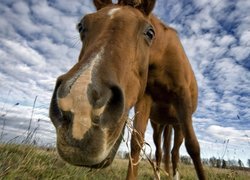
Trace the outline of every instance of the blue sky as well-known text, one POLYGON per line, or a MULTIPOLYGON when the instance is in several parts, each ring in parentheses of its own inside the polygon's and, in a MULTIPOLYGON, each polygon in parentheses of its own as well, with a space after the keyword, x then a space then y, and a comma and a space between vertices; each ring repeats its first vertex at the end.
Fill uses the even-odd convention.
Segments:
MULTIPOLYGON (((158 0, 154 12, 163 21, 177 30, 181 40, 195 72, 199 87, 199 103, 197 111, 194 115, 193 122, 202 150, 202 157, 222 157, 226 147, 225 159, 241 158, 245 163, 250 157, 250 26, 250 1, 244 0, 158 0)), ((17 136, 23 137, 32 118, 32 129, 38 127, 36 137, 41 144, 55 144, 55 131, 48 117, 48 108, 56 77, 66 72, 77 60, 81 45, 75 26, 82 16, 95 11, 92 1, 74 0, 70 1, 66 0, 1 0, 0 6, 0 133, 4 132, 1 140, 10 140, 17 136), (32 115, 32 106, 37 95, 33 116, 32 115)), ((149 126, 146 135, 146 140, 152 145, 152 130, 149 126)), ((181 154, 187 154, 182 146, 181 154)), ((125 148, 124 142, 120 148, 125 148)))

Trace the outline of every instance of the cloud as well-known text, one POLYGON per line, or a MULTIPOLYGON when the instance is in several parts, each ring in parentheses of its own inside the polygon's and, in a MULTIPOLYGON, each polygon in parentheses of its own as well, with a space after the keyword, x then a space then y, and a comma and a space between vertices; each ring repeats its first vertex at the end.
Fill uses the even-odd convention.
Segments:
POLYGON ((10 58, 8 57, 7 56, 11 55, 15 57, 11 57, 17 59, 23 64, 27 64, 27 65, 32 67, 37 66, 45 66, 45 61, 43 57, 38 53, 26 44, 25 42, 21 44, 21 43, 14 41, 3 39, 5 40, 1 40, 1 42, 2 46, 7 47, 3 50, 6 52, 2 52, 5 54, 0 54, 5 57, 3 58, 10 58))
POLYGON ((233 127, 227 127, 215 125, 212 125, 207 128, 207 131, 210 135, 215 137, 223 141, 228 139, 233 142, 236 143, 245 145, 245 144, 250 142, 250 139, 248 135, 250 134, 250 130, 240 130, 233 127))
MULTIPOLYGON (((250 123, 247 121, 250 119, 249 110, 250 85, 249 70, 250 65, 249 56, 250 49, 249 28, 250 23, 248 11, 250 4, 243 0, 235 2, 231 1, 209 1, 205 0, 199 1, 181 1, 175 2, 171 1, 158 1, 157 8, 154 12, 166 22, 177 29, 182 42, 196 75, 199 88, 199 103, 197 111, 194 116, 194 126, 202 146, 209 147, 209 143, 217 141, 224 141, 226 137, 231 138, 230 147, 246 148, 249 144, 249 135, 250 123), (237 140, 243 142, 238 146, 237 140), (161 5, 165 3, 166 7, 161 5)), ((213 148, 207 148, 211 151, 204 153, 211 155, 212 151, 215 155, 220 150, 213 148)), ((223 144, 219 148, 223 148, 223 144)))
MULTIPOLYGON (((31 134, 38 143, 44 145, 55 145, 55 129, 49 120, 47 115, 48 111, 47 107, 41 106, 39 100, 33 107, 20 105, 18 102, 12 105, 7 104, 1 108, 0 119, 0 129, 1 129, 0 133, 1 135, 0 140, 6 142, 17 142, 19 143, 27 139, 31 134)), ((8 94, 11 95, 11 93, 8 94)))

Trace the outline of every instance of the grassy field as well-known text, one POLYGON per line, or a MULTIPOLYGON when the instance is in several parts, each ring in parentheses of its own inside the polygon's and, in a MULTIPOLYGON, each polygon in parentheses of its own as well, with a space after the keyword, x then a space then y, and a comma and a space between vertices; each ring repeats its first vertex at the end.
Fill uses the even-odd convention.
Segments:
MULTIPOLYGON (((48 150, 26 145, 22 145, 0 144, 0 179, 23 179, 27 180, 36 179, 61 179, 102 180, 106 180, 115 179, 113 180, 125 179, 127 170, 128 160, 116 159, 111 166, 105 169, 99 170, 90 170, 90 169, 72 166, 66 163, 60 159, 55 150, 48 150)), ((215 180, 227 179, 244 180, 250 180, 250 173, 246 171, 226 170, 212 168, 206 167, 206 172, 208 179, 215 180)), ((139 170, 140 168, 138 179, 146 180, 153 179, 153 171, 150 165, 147 161, 141 161, 139 170)), ((181 179, 190 180, 196 179, 194 168, 191 166, 184 165, 180 165, 180 169, 181 179)), ((165 176, 161 179, 170 179, 165 176)))

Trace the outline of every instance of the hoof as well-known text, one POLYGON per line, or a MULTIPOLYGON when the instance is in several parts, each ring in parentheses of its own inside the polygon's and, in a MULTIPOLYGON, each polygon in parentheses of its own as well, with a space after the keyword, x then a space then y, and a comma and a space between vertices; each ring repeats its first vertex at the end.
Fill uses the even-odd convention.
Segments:
POLYGON ((173 178, 173 180, 180 180, 179 172, 177 170, 176 173, 173 178))

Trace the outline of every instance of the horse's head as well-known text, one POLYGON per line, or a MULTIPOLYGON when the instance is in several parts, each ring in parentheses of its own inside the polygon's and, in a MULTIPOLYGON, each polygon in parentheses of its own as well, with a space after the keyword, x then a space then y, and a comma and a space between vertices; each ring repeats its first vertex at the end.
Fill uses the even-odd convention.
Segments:
POLYGON ((107 166, 111 163, 119 146, 127 116, 129 110, 143 94, 145 89, 148 70, 149 52, 150 46, 154 38, 154 29, 150 23, 148 17, 153 8, 155 0, 119 0, 118 4, 114 5, 111 0, 93 0, 98 11, 96 13, 85 15, 77 26, 82 43, 82 47, 78 61, 68 72, 58 78, 51 102, 50 111, 50 117, 56 128, 57 138, 57 146, 60 156, 71 164, 98 168, 107 166))

